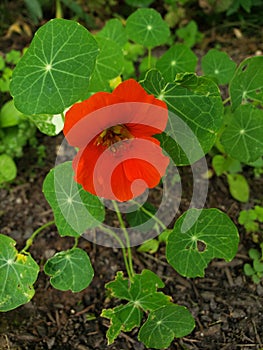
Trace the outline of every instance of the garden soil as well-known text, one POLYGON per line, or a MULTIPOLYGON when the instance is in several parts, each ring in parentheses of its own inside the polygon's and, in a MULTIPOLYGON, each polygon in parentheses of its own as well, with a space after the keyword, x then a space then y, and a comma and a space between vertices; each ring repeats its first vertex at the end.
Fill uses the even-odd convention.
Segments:
MULTIPOLYGON (((140 273, 145 268, 150 269, 161 277, 165 284, 163 292, 171 296, 176 304, 187 306, 195 318, 196 326, 192 333, 181 339, 175 339, 168 349, 247 350, 263 348, 263 284, 254 285, 250 278, 245 277, 243 271, 244 264, 249 261, 248 250, 256 246, 251 238, 237 222, 239 212, 243 209, 248 209, 263 202, 263 178, 255 178, 250 168, 243 170, 251 189, 250 202, 245 204, 238 203, 230 195, 225 177, 212 176, 209 181, 209 190, 205 207, 209 208, 216 207, 228 214, 238 227, 240 236, 239 250, 234 260, 228 263, 221 260, 215 260, 209 264, 204 278, 189 279, 181 277, 168 264, 165 258, 165 247, 161 246, 156 254, 140 253, 133 247, 133 253, 136 272, 140 273)), ((109 298, 105 291, 104 284, 114 279, 116 272, 124 269, 122 251, 96 245, 80 238, 79 246, 85 250, 89 255, 95 271, 95 276, 90 286, 80 293, 62 292, 54 289, 50 284, 49 279, 43 272, 43 266, 46 260, 57 252, 71 248, 74 242, 72 238, 60 238, 54 225, 40 233, 35 240, 29 251, 40 265, 41 269, 35 288, 35 295, 30 302, 12 311, 0 314, 0 350, 70 350, 107 349, 112 350, 131 349, 142 350, 146 348, 137 340, 137 330, 121 334, 112 345, 107 345, 106 332, 109 326, 109 320, 100 317, 102 309, 116 306, 116 301, 109 298)), ((35 229, 53 219, 53 214, 42 193, 42 183, 49 170, 54 166, 57 150, 62 141, 62 135, 52 138, 38 134, 39 144, 45 144, 46 150, 45 166, 38 166, 36 151, 26 147, 24 157, 18 160, 18 176, 15 182, 6 188, 0 188, 0 232, 14 238, 17 242, 17 249, 22 249, 27 239, 35 229)), ((221 45, 228 46, 228 52, 237 63, 260 48, 257 41, 252 38, 241 40, 239 45, 233 46, 235 41, 227 36, 217 37, 221 45)), ((180 170, 183 191, 178 216, 188 209, 192 194, 192 175, 190 166, 180 170)), ((22 46, 18 39, 13 41, 11 47, 6 47, 12 42, 5 39, 5 51, 22 46)), ((205 45, 210 46, 215 39, 211 37, 205 45)), ((208 156, 208 167, 211 162, 208 156)))
MULTIPOLYGON (((95 276, 90 286, 80 293, 63 292, 54 289, 50 284, 49 279, 43 272, 43 265, 46 260, 57 252, 71 247, 74 243, 72 238, 60 238, 55 226, 48 228, 37 237, 29 251, 42 268, 35 286, 36 294, 29 303, 9 312, 0 314, 0 350, 52 349, 56 350, 115 349, 134 349, 142 350, 146 348, 137 340, 137 329, 130 333, 121 333, 113 345, 108 346, 105 335, 109 325, 109 320, 100 317, 101 309, 115 306, 115 300, 109 299, 103 285, 113 279, 117 271, 124 270, 121 250, 108 248, 91 243, 84 239, 80 240, 79 244, 89 255, 95 271, 95 276)), ((249 262, 248 249, 255 246, 252 239, 239 225, 240 241, 238 252, 234 260, 228 263, 221 260, 214 260, 207 268, 204 278, 189 279, 181 277, 167 263, 165 257, 165 247, 161 246, 156 254, 140 253, 133 247, 133 252, 136 272, 140 273, 142 269, 147 268, 158 274, 165 283, 164 292, 172 297, 175 303, 186 306, 194 316, 196 323, 194 331, 186 337, 174 340, 169 349, 220 349, 241 350, 259 349, 263 347, 263 286, 254 284, 243 273, 243 264, 249 262)), ((44 167, 35 166, 37 157, 32 148, 26 149, 24 157, 18 163, 19 173, 16 183, 0 190, 0 211, 1 233, 8 235, 16 240, 18 249, 23 248, 26 240, 32 233, 36 229, 53 218, 51 210, 42 193, 42 183, 49 169, 54 166, 57 149, 62 140, 62 136, 50 138, 39 134, 39 142, 45 145, 47 156, 44 167)), ((225 178, 213 176, 209 181, 209 190, 205 207, 216 207, 228 214, 236 224, 239 211, 250 207, 256 203, 263 203, 263 178, 255 179, 249 167, 245 172, 251 188, 251 203, 241 204, 231 198, 225 178)), ((192 193, 192 174, 190 166, 180 170, 183 193, 178 215, 188 209, 192 193)))

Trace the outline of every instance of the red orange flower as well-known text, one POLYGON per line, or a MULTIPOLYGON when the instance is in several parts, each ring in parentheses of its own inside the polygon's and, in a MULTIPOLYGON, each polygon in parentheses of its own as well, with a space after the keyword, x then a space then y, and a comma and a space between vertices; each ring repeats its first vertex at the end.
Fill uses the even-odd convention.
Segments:
POLYGON ((66 114, 64 129, 64 133, 68 142, 79 150, 73 161, 73 166, 76 182, 82 185, 85 190, 100 197, 122 201, 126 201, 138 196, 144 192, 146 188, 152 188, 156 186, 165 172, 169 162, 169 158, 163 155, 159 142, 152 136, 165 130, 168 118, 168 111, 165 103, 148 94, 135 80, 130 79, 120 84, 112 93, 104 92, 98 92, 85 101, 73 105, 66 114))

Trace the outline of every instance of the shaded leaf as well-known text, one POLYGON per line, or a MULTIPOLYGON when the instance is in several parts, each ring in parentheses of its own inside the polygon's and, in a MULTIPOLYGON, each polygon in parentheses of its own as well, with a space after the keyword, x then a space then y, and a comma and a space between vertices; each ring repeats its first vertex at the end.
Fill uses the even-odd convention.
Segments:
POLYGON ((229 85, 229 90, 232 106, 235 110, 240 104, 249 102, 253 101, 262 105, 263 105, 263 72, 262 68, 263 64, 263 56, 255 56, 246 59, 241 63, 236 71, 234 76, 229 85))
POLYGON ((94 273, 88 254, 83 250, 79 248, 74 248, 69 250, 60 252, 56 254, 45 263, 44 270, 47 275, 51 276, 50 281, 53 287, 63 291, 70 290, 73 292, 79 292, 87 287, 93 279, 94 273))

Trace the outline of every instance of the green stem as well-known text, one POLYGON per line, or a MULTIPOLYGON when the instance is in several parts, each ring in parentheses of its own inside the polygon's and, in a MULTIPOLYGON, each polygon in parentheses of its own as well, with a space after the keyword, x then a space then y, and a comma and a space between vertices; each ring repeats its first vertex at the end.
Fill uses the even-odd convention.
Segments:
POLYGON ((226 98, 223 102, 223 106, 224 105, 230 101, 230 97, 226 98))
POLYGON ((133 263, 132 259, 132 255, 131 251, 129 235, 128 233, 122 217, 117 204, 115 201, 112 201, 115 210, 120 224, 120 226, 123 231, 126 241, 126 248, 128 256, 129 268, 131 275, 132 278, 134 275, 133 263))
POLYGON ((75 237, 75 241, 73 246, 72 249, 77 248, 78 245, 79 237, 75 237))
POLYGON ((151 48, 148 48, 148 69, 152 68, 151 67, 151 59, 152 53, 151 48))
POLYGON ((157 217, 154 215, 156 214, 154 214, 149 211, 144 207, 139 205, 136 201, 133 200, 133 204, 134 202, 139 208, 140 206, 140 210, 146 214, 151 218, 158 223, 163 230, 167 229, 166 225, 157 217))
POLYGON ((63 18, 63 14, 60 0, 56 0, 56 18, 63 18))
POLYGON ((128 261, 125 247, 122 241, 114 231, 108 228, 106 228, 103 226, 99 226, 102 230, 110 235, 115 238, 118 243, 119 243, 122 250, 123 256, 124 261, 126 270, 129 278, 131 281, 132 277, 132 273, 131 273, 128 261))
POLYGON ((54 224, 56 222, 53 220, 49 222, 48 222, 40 227, 36 230, 33 233, 30 238, 27 239, 25 247, 21 250, 21 253, 26 252, 29 248, 32 245, 33 241, 38 234, 46 228, 54 224))

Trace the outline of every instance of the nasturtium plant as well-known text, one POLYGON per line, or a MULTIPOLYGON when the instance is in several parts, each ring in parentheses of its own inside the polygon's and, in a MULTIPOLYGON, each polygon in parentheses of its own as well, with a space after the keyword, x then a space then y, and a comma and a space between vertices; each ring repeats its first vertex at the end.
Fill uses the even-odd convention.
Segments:
POLYGON ((218 87, 212 80, 204 77, 197 77, 194 73, 178 74, 176 80, 171 83, 166 82, 161 73, 157 70, 150 70, 147 74, 142 84, 146 91, 153 94, 157 97, 166 102, 169 110, 171 112, 167 128, 163 134, 159 138, 163 147, 177 165, 186 165, 191 164, 204 156, 213 146, 218 132, 222 124, 223 107, 218 87), (199 108, 202 104, 202 109, 199 108))
POLYGON ((17 65, 14 71, 10 88, 17 109, 26 114, 56 114, 62 112, 73 103, 84 97, 89 85, 89 80, 95 64, 95 60, 98 53, 98 46, 95 40, 89 32, 82 26, 76 22, 62 19, 53 19, 40 28, 35 35, 29 48, 17 65))
POLYGON ((236 67, 236 63, 224 52, 216 49, 210 49, 206 55, 202 57, 201 63, 203 72, 206 76, 210 76, 216 79, 219 84, 227 84, 232 78, 235 72, 236 67))
POLYGON ((54 213, 56 225, 61 236, 71 236, 78 237, 82 234, 89 228, 98 226, 104 219, 104 208, 100 200, 95 196, 85 191, 74 181, 72 163, 70 162, 66 162, 58 165, 53 169, 47 175, 43 184, 43 191, 47 200, 52 208, 54 213))
POLYGON ((261 109, 258 109, 252 105, 247 104, 245 105, 240 105, 234 112, 227 126, 223 132, 221 136, 221 142, 226 152, 232 157, 241 161, 245 163, 251 162, 257 160, 263 153, 263 140, 262 136, 263 124, 263 113, 261 109))
POLYGON ((239 239, 237 228, 227 215, 217 209, 188 209, 177 221, 172 232, 168 236, 166 256, 169 263, 180 275, 191 277, 204 276, 204 271, 210 261, 215 258, 220 258, 229 261, 233 259, 237 251, 239 239))
POLYGON ((180 44, 175 44, 167 50, 157 62, 156 67, 160 72, 164 78, 167 82, 174 82, 177 73, 191 72, 195 72, 197 62, 197 58, 193 51, 189 49, 186 45, 180 44))
POLYGON ((0 311, 8 311, 28 302, 34 296, 35 292, 33 285, 37 278, 39 270, 39 266, 29 253, 19 252, 15 249, 16 242, 10 237, 0 234, 0 307, 0 311))
POLYGON ((240 105, 244 103, 254 102, 254 103, 262 106, 263 102, 263 73, 262 68, 263 60, 263 56, 256 56, 245 59, 239 66, 235 73, 233 78, 230 82, 229 86, 229 90, 230 94, 232 107, 235 109, 240 105))
POLYGON ((123 54, 119 46, 114 40, 97 37, 96 40, 98 44, 99 49, 99 53, 96 62, 95 68, 92 74, 90 81, 89 90, 90 92, 105 91, 110 91, 110 85, 109 83, 111 79, 115 78, 121 74, 124 66, 124 61, 123 54), (108 64, 110 61, 110 65, 108 64))
MULTIPOLYGON (((166 186, 169 171, 175 166, 193 165, 211 151, 214 174, 226 177, 232 196, 245 203, 249 198, 249 185, 242 173, 243 165, 252 166, 263 157, 262 128, 263 83, 262 68, 262 56, 245 59, 238 67, 223 51, 211 50, 200 60, 204 76, 196 75, 197 57, 191 48, 200 38, 197 27, 192 22, 176 34, 185 40, 184 44, 174 43, 167 48, 173 40, 168 26, 159 13, 151 8, 140 8, 122 20, 116 18, 108 21, 103 29, 93 34, 75 21, 54 19, 41 26, 14 71, 11 86, 13 101, 3 108, 0 118, 0 127, 5 130, 4 147, 7 151, 16 140, 13 128, 18 128, 20 118, 35 125, 43 133, 55 137, 62 129, 68 143, 74 156, 64 161, 58 156, 56 166, 47 174, 43 184, 43 194, 53 210, 54 220, 46 223, 35 231, 19 253, 15 248, 15 240, 0 234, 0 311, 7 311, 28 302, 34 294, 33 285, 40 269, 28 252, 37 235, 51 225, 55 225, 60 236, 72 236, 75 244, 66 251, 59 251, 44 263, 44 271, 50 278, 50 284, 60 290, 82 291, 91 283, 94 272, 88 254, 77 246, 80 238, 93 235, 97 240, 99 233, 107 243, 110 236, 122 251, 126 274, 122 271, 117 272, 115 280, 106 284, 108 296, 114 298, 111 308, 102 310, 101 316, 109 319, 110 324, 106 335, 110 345, 123 332, 138 331, 138 338, 146 347, 159 349, 168 348, 175 338, 184 337, 194 329, 195 321, 190 311, 159 290, 166 285, 153 271, 144 269, 135 273, 131 248, 133 236, 146 238, 136 251, 155 253, 161 244, 166 244, 166 260, 181 275, 189 278, 202 277, 209 263, 215 258, 230 261, 236 255, 238 244, 237 228, 228 216, 218 209, 189 209, 174 222, 174 215, 167 225, 158 216, 158 201, 161 194, 166 198, 175 188, 169 188, 179 181, 177 173, 173 175, 172 185, 166 186), (223 102, 219 85, 228 84, 229 95, 223 102), (146 146, 135 148, 137 140, 151 143, 151 152, 146 146), (164 52, 159 58, 153 49, 161 45, 164 52), (126 106, 117 114, 119 106, 126 106), (112 210, 116 215, 113 219, 112 210)), ((15 168, 6 168, 10 155, 0 144, 1 155, 0 182, 15 177, 15 168)), ((150 1, 136 1, 136 6, 148 6, 150 1)), ((30 128, 24 127, 22 134, 30 128)))
POLYGON ((67 290, 71 290, 73 292, 78 292, 84 289, 89 285, 93 278, 94 273, 89 257, 85 251, 79 248, 73 248, 69 250, 57 253, 51 258, 47 261, 44 267, 44 270, 46 274, 51 276, 50 283, 56 288, 63 291, 67 290))
POLYGON ((152 48, 161 45, 165 43, 169 36, 170 32, 169 28, 166 22, 164 22, 160 14, 156 11, 152 9, 139 9, 131 14, 128 18, 126 22, 126 31, 128 38, 136 43, 148 48, 152 48))

